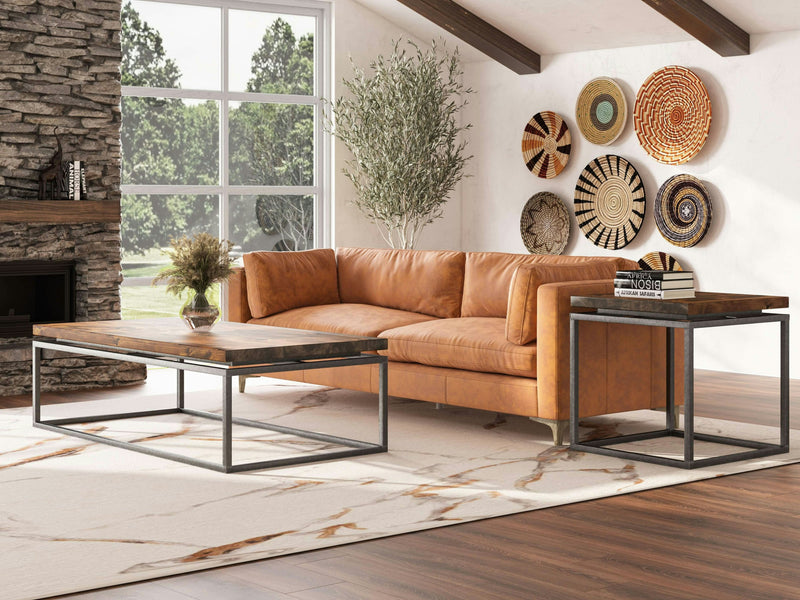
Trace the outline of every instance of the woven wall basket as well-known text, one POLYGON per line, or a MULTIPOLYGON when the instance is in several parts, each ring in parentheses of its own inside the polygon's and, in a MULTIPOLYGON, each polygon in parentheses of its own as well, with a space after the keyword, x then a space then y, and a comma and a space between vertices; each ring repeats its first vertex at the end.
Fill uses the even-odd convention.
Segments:
POLYGON ((570 221, 568 209, 557 195, 549 192, 540 192, 531 197, 526 203, 521 214, 520 229, 522 239, 529 252, 533 254, 562 254, 568 242, 570 234, 570 221))
POLYGON ((605 77, 599 77, 588 82, 580 92, 576 104, 576 118, 580 131, 589 142, 600 145, 608 145, 618 138, 624 128, 627 115, 627 104, 621 88, 612 79, 605 77))
POLYGON ((668 66, 651 74, 638 91, 634 111, 634 125, 639 142, 646 152, 661 163, 676 165, 687 162, 699 152, 707 138, 711 121, 711 103, 706 89, 699 77, 689 69, 679 66, 668 66))
POLYGON ((603 155, 590 162, 581 173, 576 184, 574 200, 575 212, 579 227, 586 237, 596 245, 609 249, 619 249, 630 243, 640 230, 645 214, 646 201, 644 184, 635 168, 624 158, 614 155, 603 155))
POLYGON ((676 246, 685 247, 692 247, 701 241, 710 226, 712 217, 712 207, 708 192, 699 179, 687 174, 679 174, 668 179, 660 188, 657 194, 655 208, 655 218, 658 229, 664 238, 676 246))
POLYGON ((524 160, 528 169, 539 177, 544 178, 553 178, 561 172, 568 162, 571 150, 571 135, 565 121, 556 113, 549 111, 544 111, 534 115, 524 128, 521 147, 524 160))
POLYGON ((638 260, 638 264, 642 270, 684 271, 682 267, 675 258, 668 254, 663 252, 654 251, 647 254, 638 260))

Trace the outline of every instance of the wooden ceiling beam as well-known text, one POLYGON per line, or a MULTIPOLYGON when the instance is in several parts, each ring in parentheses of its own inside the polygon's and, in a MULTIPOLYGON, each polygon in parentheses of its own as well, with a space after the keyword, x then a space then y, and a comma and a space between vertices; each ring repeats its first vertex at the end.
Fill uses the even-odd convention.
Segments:
POLYGON ((641 0, 646 4, 654 9, 719 54, 726 57, 746 55, 750 53, 750 35, 702 0, 641 0))
POLYGON ((398 0, 398 1, 520 75, 540 73, 540 55, 464 8, 452 0, 398 0))

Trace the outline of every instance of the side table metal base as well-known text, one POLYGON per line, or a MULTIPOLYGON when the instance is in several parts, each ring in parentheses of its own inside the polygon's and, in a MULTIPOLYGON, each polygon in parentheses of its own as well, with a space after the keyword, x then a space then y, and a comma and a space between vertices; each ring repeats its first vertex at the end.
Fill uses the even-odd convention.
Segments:
POLYGON ((742 315, 722 315, 687 320, 667 319, 639 313, 593 313, 571 313, 570 318, 570 377, 571 409, 570 430, 573 449, 620 458, 688 469, 722 464, 789 452, 789 314, 761 313, 742 315), (595 440, 579 441, 579 321, 607 322, 667 328, 666 427, 660 430, 595 440), (776 444, 694 432, 694 330, 700 328, 752 324, 778 322, 780 326, 780 442, 776 444), (610 447, 627 443, 666 437, 683 438, 683 460, 610 447), (674 428, 677 407, 675 403, 674 329, 682 329, 684 334, 684 430, 674 428), (747 448, 743 451, 699 459, 695 458, 695 440, 747 448))

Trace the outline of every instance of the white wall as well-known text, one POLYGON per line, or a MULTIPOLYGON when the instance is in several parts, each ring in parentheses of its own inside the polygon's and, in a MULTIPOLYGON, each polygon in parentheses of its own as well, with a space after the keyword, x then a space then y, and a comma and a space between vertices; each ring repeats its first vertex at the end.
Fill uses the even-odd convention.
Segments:
MULTIPOLYGON (((334 52, 333 78, 335 98, 345 94, 346 89, 342 84, 342 79, 352 77, 350 58, 359 66, 366 69, 379 54, 387 55, 391 52, 394 40, 401 38, 414 40, 418 45, 431 41, 415 39, 411 34, 352 0, 334 0, 333 5, 334 52)), ((346 148, 337 140, 334 145, 334 155, 333 246, 387 247, 375 225, 365 219, 352 203, 355 193, 352 185, 341 172, 345 162, 350 156, 346 148)), ((461 215, 460 196, 457 189, 447 204, 443 218, 425 228, 416 247, 420 249, 461 249, 461 215)))
MULTIPOLYGON (((647 214, 641 231, 633 242, 617 252, 596 247, 582 235, 572 215, 572 232, 566 255, 615 255, 635 259, 657 249, 674 255, 685 269, 694 270, 699 290, 787 295, 794 306, 791 339, 799 339, 800 273, 796 262, 800 245, 800 165, 798 101, 800 94, 800 73, 795 63, 800 51, 800 31, 752 36, 750 56, 723 58, 699 43, 693 42, 544 56, 542 74, 519 76, 492 60, 465 65, 466 83, 477 91, 463 117, 472 124, 469 150, 475 157, 467 169, 472 176, 462 183, 462 249, 526 252, 519 234, 519 217, 527 198, 540 191, 555 192, 573 213, 573 195, 576 178, 590 160, 602 154, 620 154, 638 169, 647 189, 647 214), (713 113, 709 138, 698 156, 682 166, 660 165, 639 146, 632 124, 633 105, 638 88, 653 71, 670 64, 686 66, 700 76, 709 92, 713 113), (702 179, 712 197, 713 219, 707 236, 693 248, 676 247, 662 238, 653 219, 654 198, 661 183, 678 173, 688 173, 702 179), (584 83, 597 76, 611 76, 622 86, 628 102, 628 124, 619 139, 609 146, 592 145, 581 136, 573 113, 577 96, 584 83), (540 179, 526 169, 520 149, 523 127, 533 114, 551 109, 566 119, 572 134, 572 154, 565 170, 554 179, 540 179)), ((777 376, 778 325, 766 324, 705 330, 697 333, 697 367, 777 376)), ((800 378, 800 351, 792 356, 792 376, 800 378)))

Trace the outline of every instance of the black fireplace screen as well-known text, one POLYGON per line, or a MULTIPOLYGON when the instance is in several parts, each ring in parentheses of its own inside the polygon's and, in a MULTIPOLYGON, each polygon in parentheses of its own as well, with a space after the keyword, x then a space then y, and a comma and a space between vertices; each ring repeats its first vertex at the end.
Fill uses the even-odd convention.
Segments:
POLYGON ((75 263, 71 261, 10 261, 0 263, 0 337, 23 337, 32 335, 32 325, 37 323, 69 322, 75 320, 75 263))

